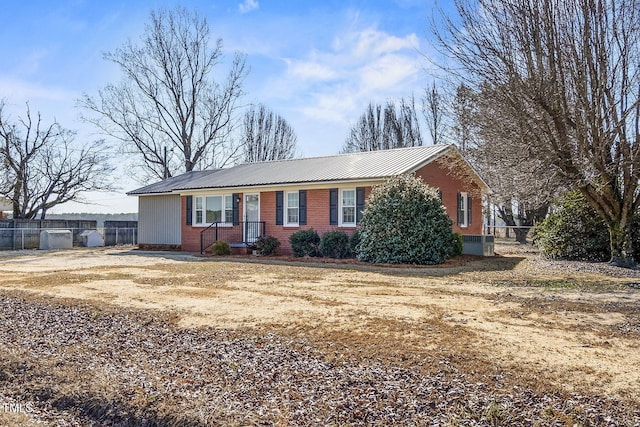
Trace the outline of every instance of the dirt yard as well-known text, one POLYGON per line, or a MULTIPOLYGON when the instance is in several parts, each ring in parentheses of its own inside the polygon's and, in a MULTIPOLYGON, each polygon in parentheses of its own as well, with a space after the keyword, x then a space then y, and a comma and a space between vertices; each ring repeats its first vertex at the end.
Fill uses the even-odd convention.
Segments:
POLYGON ((65 251, 0 253, 0 420, 1 424, 106 425, 630 425, 640 426, 640 271, 619 270, 608 265, 543 261, 534 253, 502 250, 502 256, 488 259, 472 258, 440 268, 396 268, 322 264, 294 264, 266 258, 221 260, 174 253, 85 248, 65 251))

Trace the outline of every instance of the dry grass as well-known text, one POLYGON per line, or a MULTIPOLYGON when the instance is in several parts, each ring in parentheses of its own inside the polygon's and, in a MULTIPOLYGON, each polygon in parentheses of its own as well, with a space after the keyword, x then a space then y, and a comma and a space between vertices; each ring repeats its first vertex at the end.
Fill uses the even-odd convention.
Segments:
POLYGON ((640 293, 636 288, 640 273, 611 274, 594 265, 567 271, 565 264, 548 263, 525 251, 494 259, 472 259, 444 268, 387 268, 341 265, 291 265, 283 260, 262 262, 222 261, 162 253, 112 250, 38 253, 0 259, 0 398, 33 404, 32 412, 16 414, 0 413, 2 424, 62 420, 80 425, 398 425, 638 425, 640 421, 640 351, 640 293))

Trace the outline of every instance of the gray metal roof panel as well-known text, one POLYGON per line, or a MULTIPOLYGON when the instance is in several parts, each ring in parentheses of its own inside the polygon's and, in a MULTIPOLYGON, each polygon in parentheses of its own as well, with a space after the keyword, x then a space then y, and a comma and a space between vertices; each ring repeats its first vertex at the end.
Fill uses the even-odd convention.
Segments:
POLYGON ((444 145, 428 146, 345 154, 332 156, 295 159, 239 165, 228 169, 222 169, 218 173, 196 179, 183 186, 177 187, 176 190, 208 188, 236 187, 335 181, 383 178, 407 172, 435 157, 446 150, 449 146, 444 145))
POLYGON ((259 186, 289 184, 376 179, 388 177, 412 171, 434 159, 452 146, 446 145, 425 146, 343 154, 331 156, 295 159, 245 164, 213 171, 205 171, 201 174, 186 174, 129 192, 130 195, 135 195, 197 189, 259 186))
POLYGON ((186 184, 192 180, 205 177, 221 170, 219 169, 215 170, 192 171, 154 183, 145 186, 126 193, 128 195, 160 194, 173 192, 176 188, 186 184))

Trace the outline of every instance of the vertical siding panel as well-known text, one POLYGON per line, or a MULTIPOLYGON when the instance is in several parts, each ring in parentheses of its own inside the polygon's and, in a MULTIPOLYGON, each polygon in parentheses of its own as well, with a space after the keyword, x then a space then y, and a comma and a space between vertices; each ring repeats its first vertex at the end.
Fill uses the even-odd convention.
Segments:
POLYGON ((138 238, 140 244, 161 245, 181 245, 181 200, 179 195, 164 195, 162 196, 143 196, 139 197, 139 211, 138 238))

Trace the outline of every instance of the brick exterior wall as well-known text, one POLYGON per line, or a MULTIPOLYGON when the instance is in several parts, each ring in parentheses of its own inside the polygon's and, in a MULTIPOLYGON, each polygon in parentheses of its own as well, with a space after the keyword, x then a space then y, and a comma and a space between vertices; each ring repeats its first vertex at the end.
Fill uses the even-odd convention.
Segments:
POLYGON ((483 221, 482 212, 482 203, 481 190, 478 184, 454 175, 449 170, 440 160, 436 160, 416 171, 416 175, 422 178, 429 186, 439 188, 442 193, 442 201, 447 210, 449 216, 453 222, 453 231, 463 234, 477 235, 482 234, 482 225, 483 221), (457 196, 459 192, 467 192, 472 198, 472 220, 470 226, 462 228, 457 225, 457 196))
MULTIPOLYGON (((416 175, 420 177, 430 186, 439 188, 442 192, 443 203, 453 222, 453 231, 463 234, 482 234, 482 202, 480 192, 480 187, 476 184, 450 174, 447 167, 437 160, 416 171, 416 175), (472 198, 472 221, 470 226, 461 229, 457 224, 457 196, 458 192, 467 192, 472 198)), ((329 189, 308 189, 304 187, 299 187, 307 190, 307 225, 296 227, 291 227, 276 225, 276 191, 266 191, 260 192, 260 220, 266 222, 266 234, 276 237, 281 243, 278 253, 287 254, 291 253, 291 247, 288 239, 291 234, 301 229, 315 228, 319 235, 330 230, 341 230, 349 234, 354 231, 354 227, 340 227, 329 224, 329 189)), ((182 250, 196 252, 200 251, 200 233, 205 227, 195 227, 186 225, 186 197, 182 196, 182 250)), ((365 195, 367 200, 372 187, 365 187, 365 195)), ((240 221, 243 221, 243 210, 241 201, 240 206, 240 221)), ((243 195, 239 194, 242 201, 243 195)))
POLYGON ((181 222, 182 250, 190 252, 200 252, 200 233, 204 227, 195 227, 186 225, 186 196, 181 196, 181 222))
MULTIPOLYGON (((329 214, 329 189, 313 189, 307 191, 307 225, 303 225, 298 227, 293 227, 281 225, 275 225, 276 205, 276 191, 261 192, 261 220, 266 222, 266 234, 276 237, 281 243, 279 253, 291 254, 291 246, 289 242, 289 236, 299 230, 313 228, 320 236, 325 232, 333 230, 341 230, 350 235, 356 229, 353 227, 339 227, 335 225, 330 225, 329 214)), ((365 195, 367 198, 370 192, 370 187, 365 187, 365 195)))

